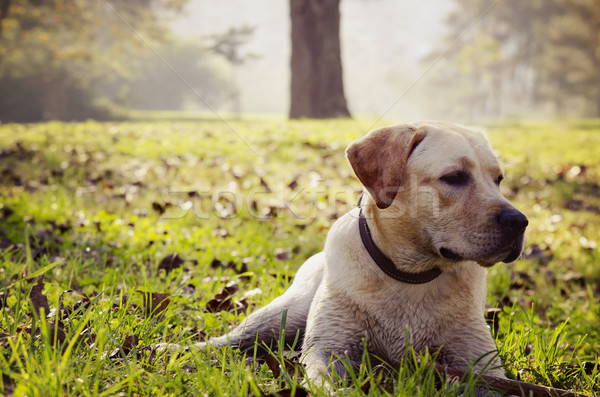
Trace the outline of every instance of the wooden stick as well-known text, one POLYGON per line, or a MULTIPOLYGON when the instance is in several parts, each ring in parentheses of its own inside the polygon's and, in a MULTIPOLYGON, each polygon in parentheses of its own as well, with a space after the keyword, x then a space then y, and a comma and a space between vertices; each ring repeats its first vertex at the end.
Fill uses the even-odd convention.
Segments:
MULTIPOLYGON (((509 394, 520 395, 524 395, 536 397, 588 397, 584 394, 578 394, 570 391, 533 384, 516 380, 500 378, 488 375, 479 375, 475 374, 477 384, 485 387, 503 391, 509 394)), ((444 376, 461 379, 465 376, 465 371, 449 367, 436 363, 435 367, 442 377, 444 376)))

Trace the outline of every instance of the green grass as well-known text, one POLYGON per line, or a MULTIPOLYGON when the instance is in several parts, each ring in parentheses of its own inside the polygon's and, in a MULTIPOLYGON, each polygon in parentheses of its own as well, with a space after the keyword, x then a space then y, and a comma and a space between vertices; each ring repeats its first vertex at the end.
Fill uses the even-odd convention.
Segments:
MULTIPOLYGON (((163 120, 159 116, 154 121, 118 123, 49 123, 29 125, 0 124, 0 247, 0 269, 0 368, 2 375, 1 392, 20 396, 89 395, 257 395, 302 386, 302 367, 295 365, 277 377, 256 351, 242 352, 229 348, 201 353, 161 354, 150 347, 158 342, 193 343, 201 339, 200 330, 212 336, 224 333, 243 319, 244 313, 234 311, 206 312, 206 305, 230 282, 239 287, 232 300, 251 311, 283 293, 301 262, 321 249, 328 229, 334 219, 354 206, 361 188, 342 154, 346 145, 372 128, 372 120, 290 122, 272 117, 228 121, 195 119, 163 120), (42 273, 49 311, 41 322, 29 295, 42 273), (147 292, 168 294, 169 304, 154 311, 143 297, 147 292), (182 266, 169 272, 158 270, 162 258, 175 253, 185 260, 182 266)), ((488 307, 496 309, 497 344, 510 377, 600 396, 600 249, 600 120, 570 120, 561 122, 502 123, 488 126, 489 136, 505 167, 504 193, 530 217, 525 256, 513 264, 498 264, 489 271, 488 307)), ((402 368, 372 368, 366 358, 363 367, 339 386, 342 395, 458 395, 473 388, 474 380, 466 378, 462 385, 435 383, 430 352, 418 359, 409 353, 402 368)), ((286 351, 275 354, 283 363, 286 351)))

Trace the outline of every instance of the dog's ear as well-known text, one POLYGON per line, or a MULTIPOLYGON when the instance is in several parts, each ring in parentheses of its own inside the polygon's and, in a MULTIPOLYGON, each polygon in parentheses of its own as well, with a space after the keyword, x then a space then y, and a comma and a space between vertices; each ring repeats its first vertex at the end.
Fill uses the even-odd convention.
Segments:
POLYGON ((367 189, 380 209, 384 209, 390 206, 405 178, 405 169, 409 156, 416 147, 425 137, 426 133, 425 129, 418 129, 408 125, 396 125, 398 126, 385 127, 374 130, 350 144, 346 150, 346 156, 359 180, 367 189))

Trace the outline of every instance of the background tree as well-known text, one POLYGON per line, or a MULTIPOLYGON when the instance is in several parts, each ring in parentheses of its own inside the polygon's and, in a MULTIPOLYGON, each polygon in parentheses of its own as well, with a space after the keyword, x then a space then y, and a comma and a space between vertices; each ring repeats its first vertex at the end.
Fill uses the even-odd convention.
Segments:
POLYGON ((205 101, 213 106, 229 101, 233 89, 228 77, 215 63, 215 57, 210 50, 210 46, 206 41, 177 39, 153 45, 152 49, 148 47, 142 49, 126 58, 127 64, 124 69, 106 72, 91 81, 91 89, 96 101, 109 107, 117 107, 121 109, 154 110, 195 110, 206 109, 205 101), (159 57, 154 51, 160 53, 159 57))
POLYGON ((256 59, 258 56, 252 53, 242 53, 241 49, 247 42, 254 32, 254 27, 248 26, 244 26, 237 28, 231 28, 224 32, 219 34, 215 34, 211 36, 212 41, 211 50, 220 55, 230 64, 230 77, 231 97, 233 100, 234 113, 238 119, 241 117, 241 91, 236 76, 237 68, 252 59, 256 59))
MULTIPOLYGON (((539 0, 523 2, 518 0, 506 0, 495 4, 478 23, 476 32, 461 40, 450 56, 450 61, 454 66, 453 78, 442 82, 454 100, 449 103, 458 104, 454 109, 460 114, 498 117, 528 111, 539 115, 555 113, 560 114, 600 115, 600 3, 595 0, 539 0), (468 63, 479 63, 478 67, 464 68, 468 63)), ((491 4, 485 0, 456 0, 456 10, 446 19, 451 31, 445 46, 461 37, 469 25, 479 18, 491 4)))
POLYGON ((339 8, 340 0, 290 0, 292 54, 291 55, 291 102, 289 114, 290 118, 316 118, 349 117, 343 86, 340 41, 340 15, 339 8))
POLYGON ((111 0, 107 2, 80 0, 0 0, 1 17, 0 48, 0 121, 70 120, 90 118, 102 119, 115 117, 115 106, 154 109, 158 108, 167 109, 180 108, 183 102, 195 100, 200 106, 202 101, 193 95, 192 87, 204 97, 217 101, 222 97, 218 93, 228 87, 228 83, 216 73, 209 60, 210 51, 206 46, 174 40, 167 25, 169 18, 180 11, 186 0, 111 0), (174 73, 165 61, 175 66, 181 77, 174 73), (161 59, 154 51, 163 54, 161 59))

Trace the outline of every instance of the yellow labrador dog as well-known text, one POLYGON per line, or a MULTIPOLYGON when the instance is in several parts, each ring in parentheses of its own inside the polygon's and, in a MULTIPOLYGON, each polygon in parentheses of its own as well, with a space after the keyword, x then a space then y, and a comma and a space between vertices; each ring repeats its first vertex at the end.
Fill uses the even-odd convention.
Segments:
POLYGON ((284 294, 250 315, 229 334, 209 339, 207 343, 216 346, 229 344, 245 348, 258 342, 268 342, 278 338, 282 315, 286 310, 285 337, 291 342, 298 332, 304 335, 302 353, 309 380, 319 382, 328 378, 334 369, 342 377, 346 372, 342 360, 356 367, 360 364, 364 346, 370 354, 393 365, 400 362, 409 343, 417 350, 440 351, 439 360, 453 367, 464 368, 474 364, 477 371, 489 368, 488 374, 505 377, 495 352, 496 347, 483 315, 486 295, 486 268, 498 262, 513 262, 521 253, 528 219, 500 194, 499 187, 503 174, 488 142, 482 133, 461 126, 431 122, 416 122, 377 129, 350 144, 346 151, 347 158, 366 190, 359 206, 337 220, 328 233, 324 250, 307 260, 297 272, 294 282, 284 294))

